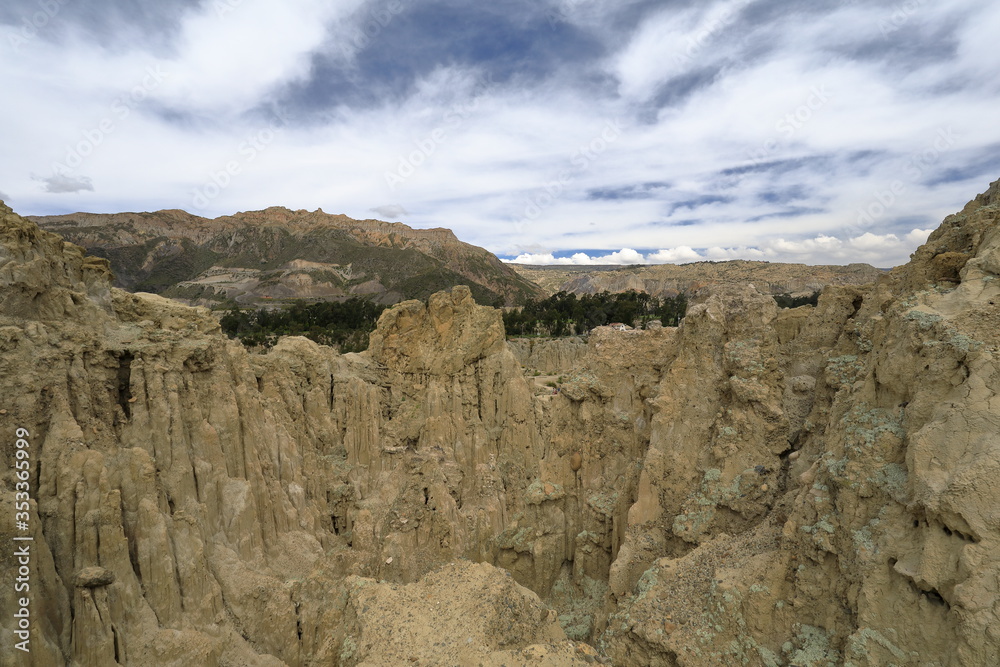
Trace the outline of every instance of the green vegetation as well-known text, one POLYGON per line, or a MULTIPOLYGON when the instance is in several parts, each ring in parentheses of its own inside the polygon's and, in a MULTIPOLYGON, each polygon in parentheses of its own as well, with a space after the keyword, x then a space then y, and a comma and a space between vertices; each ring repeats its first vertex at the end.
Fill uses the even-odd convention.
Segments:
POLYGON ((105 226, 80 228, 74 225, 55 227, 67 240, 83 245, 92 254, 110 260, 116 286, 132 291, 144 291, 173 296, 169 291, 181 282, 192 280, 213 266, 264 271, 262 282, 251 296, 259 298, 262 291, 279 283, 284 268, 295 259, 338 266, 340 271, 315 271, 313 277, 345 290, 357 284, 376 281, 385 288, 380 301, 425 299, 435 292, 461 284, 469 285, 478 304, 501 306, 516 305, 542 293, 540 289, 484 250, 456 242, 442 244, 411 242, 404 238, 375 238, 333 225, 299 233, 278 224, 249 224, 227 229, 203 241, 171 233, 171 221, 151 213, 152 227, 139 232, 133 225, 109 221, 105 226))
POLYGON ((199 300, 214 302, 210 307, 214 310, 218 310, 236 306, 235 302, 224 295, 218 292, 211 285, 196 285, 189 284, 183 286, 175 285, 165 290, 161 293, 165 297, 174 299, 199 300))
POLYGON ((221 318, 221 325, 224 332, 231 337, 237 338, 246 345, 274 346, 280 336, 291 335, 305 336, 318 343, 338 347, 341 352, 360 352, 368 347, 368 334, 373 331, 382 312, 387 307, 359 298, 352 298, 343 302, 327 302, 307 304, 299 301, 284 309, 231 310, 221 318))
POLYGON ((545 335, 553 337, 581 334, 595 327, 619 322, 631 326, 645 327, 650 320, 659 319, 664 326, 677 326, 687 310, 687 299, 683 294, 663 299, 641 292, 632 290, 621 293, 610 293, 606 292, 578 297, 573 293, 561 292, 540 301, 528 300, 523 308, 506 312, 503 317, 507 335, 545 335))
POLYGON ((503 306, 503 299, 495 292, 466 278, 460 274, 443 265, 437 266, 432 266, 417 275, 392 283, 392 288, 406 295, 410 299, 417 299, 426 301, 431 295, 437 292, 450 289, 457 285, 468 285, 477 304, 499 306, 503 306))
POLYGON ((794 308, 806 305, 816 306, 820 295, 820 291, 816 291, 810 295, 794 297, 787 293, 779 295, 772 296, 780 308, 794 308))
MULTIPOLYGON (((352 274, 358 278, 348 282, 355 283, 376 279, 390 292, 398 294, 397 299, 427 299, 431 294, 461 284, 469 285, 478 304, 493 305, 520 303, 536 292, 537 288, 497 261, 493 266, 485 259, 459 253, 453 257, 437 257, 414 247, 373 246, 363 243, 343 229, 319 229, 297 237, 284 228, 243 228, 237 253, 229 249, 230 234, 216 236, 205 246, 222 257, 215 263, 227 267, 244 267, 275 270, 294 260, 303 260, 351 267, 352 274)), ((344 282, 338 279, 334 284, 344 282)))
MULTIPOLYGON (((218 255, 185 238, 178 240, 165 237, 156 237, 145 241, 140 245, 109 247, 87 246, 88 253, 109 260, 116 279, 115 284, 130 291, 162 293, 180 282, 192 279, 217 262, 218 255)), ((73 240, 72 235, 67 234, 65 238, 73 240)))

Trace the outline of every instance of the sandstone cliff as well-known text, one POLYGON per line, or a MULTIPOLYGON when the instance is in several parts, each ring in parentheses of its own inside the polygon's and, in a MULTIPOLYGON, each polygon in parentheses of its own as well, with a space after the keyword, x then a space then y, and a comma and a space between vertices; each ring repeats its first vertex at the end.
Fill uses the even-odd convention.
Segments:
MULTIPOLYGON (((367 353, 341 355, 300 338, 286 338, 266 354, 253 354, 221 336, 207 312, 111 288, 107 266, 2 208, 0 284, 0 429, 31 432, 32 653, 14 665, 333 664, 570 664, 602 660, 624 665, 989 665, 1000 655, 1000 576, 997 465, 1000 181, 937 230, 910 262, 868 287, 827 287, 817 306, 779 312, 771 298, 748 286, 720 287, 694 305, 680 327, 638 332, 596 331, 563 377, 558 394, 535 392, 503 334, 499 311, 476 305, 464 287, 385 312, 367 353), (455 629, 475 608, 483 620, 456 643, 455 629)), ((15 447, 4 444, 0 542, 12 543, 15 447)), ((2 610, 0 640, 12 646, 13 613, 2 610)), ((5 576, 15 566, 7 550, 0 565, 5 576)))
POLYGON ((540 370, 553 374, 567 372, 579 364, 587 349, 586 339, 579 337, 568 337, 549 339, 523 338, 509 339, 508 344, 520 363, 527 368, 540 370))
MULTIPOLYGON (((32 597, 36 617, 33 651, 24 664, 307 664, 330 659, 353 665, 348 643, 359 637, 330 633, 344 621, 323 591, 335 597, 348 590, 350 575, 409 583, 458 558, 494 562, 503 548, 496 539, 527 500, 544 448, 528 386, 504 340, 500 311, 475 305, 467 287, 436 295, 428 303, 407 302, 385 314, 367 355, 341 355, 300 338, 287 338, 267 355, 257 356, 221 336, 210 314, 151 295, 133 295, 111 288, 108 266, 4 209, 0 259, 4 293, 2 381, 6 404, 0 422, 11 433, 22 427, 31 433, 33 503, 29 522, 36 545, 32 597)), ((5 446, 2 538, 9 544, 13 525, 13 449, 5 446)), ((518 649, 550 635, 529 632, 508 634, 498 619, 487 643, 499 650, 518 649)), ((13 645, 11 614, 4 612, 3 642, 13 645)), ((561 659, 577 660, 571 644, 561 659)), ((4 573, 15 564, 5 553, 4 573)))

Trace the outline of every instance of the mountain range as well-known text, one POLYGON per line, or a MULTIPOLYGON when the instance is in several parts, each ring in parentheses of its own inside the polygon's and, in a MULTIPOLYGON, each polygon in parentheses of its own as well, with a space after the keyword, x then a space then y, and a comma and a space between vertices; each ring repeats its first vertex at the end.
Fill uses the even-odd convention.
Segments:
POLYGON ((551 294, 562 291, 580 295, 604 292, 642 291, 657 297, 670 297, 679 293, 692 294, 705 287, 739 283, 752 284, 763 293, 772 295, 789 294, 796 296, 811 294, 828 285, 861 285, 874 282, 885 272, 868 264, 854 263, 845 266, 774 263, 763 261, 732 260, 728 261, 704 261, 678 265, 671 264, 622 266, 542 266, 510 264, 516 271, 551 294))
POLYGON ((488 250, 460 241, 448 228, 416 229, 400 223, 356 219, 322 212, 273 207, 210 219, 179 210, 106 214, 84 213, 30 217, 40 228, 56 233, 94 255, 110 260, 116 286, 131 291, 154 292, 190 305, 214 307, 258 306, 296 300, 319 301, 343 300, 355 296, 388 305, 409 299, 426 299, 431 293, 465 283, 479 303, 511 307, 561 291, 583 294, 637 290, 661 298, 683 293, 691 296, 703 288, 735 283, 752 284, 765 294, 810 295, 828 285, 861 285, 875 282, 885 271, 860 262, 843 266, 816 266, 739 260, 651 266, 534 266, 503 263, 488 250))
POLYGON ((130 291, 154 292, 195 305, 217 306, 229 304, 254 305, 285 299, 335 300, 361 295, 387 305, 411 298, 425 299, 434 292, 460 284, 468 284, 477 302, 495 305, 513 305, 545 294, 537 285, 522 277, 484 249, 459 241, 449 229, 414 229, 403 224, 359 219, 322 212, 275 207, 211 219, 178 210, 106 214, 83 213, 31 217, 33 223, 87 249, 90 254, 110 260, 116 286, 130 291))

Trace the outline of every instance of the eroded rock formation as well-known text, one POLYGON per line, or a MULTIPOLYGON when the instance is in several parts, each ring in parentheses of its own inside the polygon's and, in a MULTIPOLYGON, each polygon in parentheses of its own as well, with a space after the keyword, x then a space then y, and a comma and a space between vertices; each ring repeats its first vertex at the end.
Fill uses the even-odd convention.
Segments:
MULTIPOLYGON (((984 665, 998 662, 1000 531, 996 475, 1000 245, 1000 185, 996 184, 933 234, 910 262, 868 287, 827 287, 818 306, 784 311, 747 284, 723 287, 693 306, 680 327, 638 332, 598 331, 565 377, 557 394, 536 395, 504 336, 499 311, 476 305, 463 287, 386 311, 366 353, 341 355, 301 338, 286 338, 267 354, 255 355, 223 337, 207 312, 111 288, 107 266, 2 208, 0 235, 0 428, 31 432, 32 652, 19 665, 253 664, 258 665, 505 663, 573 664, 602 659, 625 665, 984 665), (476 611, 483 621, 456 643, 452 626, 476 611), (448 613, 428 623, 439 601, 448 613)), ((4 444, 0 543, 12 543, 13 446, 4 444)), ((13 645, 11 612, 0 621, 3 645, 13 645)), ((5 550, 3 572, 14 567, 5 550)))
MULTIPOLYGON (((646 465, 653 494, 640 496, 637 507, 650 507, 630 523, 630 539, 667 534, 695 540, 696 548, 682 555, 665 550, 613 611, 604 640, 609 653, 617 662, 654 664, 871 665, 988 665, 998 661, 996 585, 1000 563, 995 557, 998 524, 989 517, 997 503, 993 469, 997 466, 997 321, 1000 181, 958 214, 949 217, 907 264, 869 290, 827 290, 815 312, 780 316, 772 332, 762 326, 752 356, 745 356, 713 386, 731 393, 711 432, 697 435, 687 458, 675 454, 685 443, 655 434, 646 465), (685 496, 668 491, 676 478, 697 480, 697 490, 685 496), (651 465, 661 449, 674 453, 669 462, 686 466, 684 471, 651 465), (725 444, 727 428, 736 429, 737 449, 720 458, 716 448, 725 444), (749 464, 757 459, 768 473, 758 476, 749 464), (744 393, 746 378, 753 378, 756 396, 744 393), (754 512, 754 501, 771 508, 765 513, 754 512), (754 450, 757 458, 732 465, 754 450)), ((670 420, 666 405, 657 418, 670 420)))
POLYGON ((549 339, 521 338, 511 339, 508 344, 520 363, 526 367, 551 374, 558 374, 568 372, 578 365, 587 349, 586 340, 580 337, 549 339))

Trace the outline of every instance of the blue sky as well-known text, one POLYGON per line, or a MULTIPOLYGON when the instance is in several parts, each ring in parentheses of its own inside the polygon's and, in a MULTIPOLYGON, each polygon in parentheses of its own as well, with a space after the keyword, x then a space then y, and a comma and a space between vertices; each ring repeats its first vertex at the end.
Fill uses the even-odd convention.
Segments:
POLYGON ((1000 176, 1000 48, 1000 4, 974 1, 746 0, 495 0, 489 4, 462 0, 295 0, 279 3, 256 0, 151 1, 9 0, 0 7, 0 84, 3 88, 0 197, 23 215, 179 208, 210 217, 275 205, 402 221, 415 227, 449 226, 462 239, 507 257, 535 263, 645 263, 740 258, 827 263, 869 262, 883 267, 902 263, 940 221, 1000 176))

